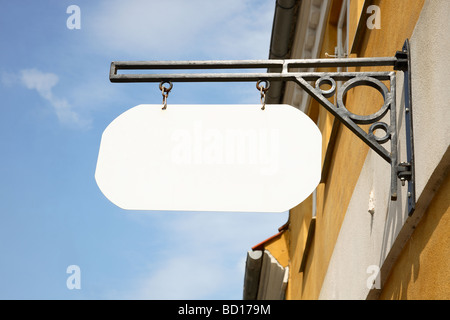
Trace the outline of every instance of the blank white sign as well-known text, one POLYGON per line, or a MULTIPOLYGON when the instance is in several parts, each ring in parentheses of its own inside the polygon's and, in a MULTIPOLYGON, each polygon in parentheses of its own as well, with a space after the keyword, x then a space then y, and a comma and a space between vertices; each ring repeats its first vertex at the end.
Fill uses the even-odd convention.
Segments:
POLYGON ((321 171, 321 133, 313 121, 301 111, 289 105, 266 105, 265 110, 261 110, 261 105, 169 105, 165 111, 159 105, 139 105, 123 113, 106 128, 102 136, 95 176, 99 188, 110 201, 123 209, 136 210, 205 211, 266 212, 284 212, 294 207, 308 197, 319 183, 321 171))

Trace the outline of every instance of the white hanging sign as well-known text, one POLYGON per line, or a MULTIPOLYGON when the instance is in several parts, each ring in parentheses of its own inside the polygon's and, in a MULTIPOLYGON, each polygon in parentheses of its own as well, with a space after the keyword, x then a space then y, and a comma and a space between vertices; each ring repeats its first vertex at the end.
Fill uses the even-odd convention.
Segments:
POLYGON ((261 105, 169 105, 165 111, 159 105, 139 105, 125 112, 113 121, 104 131, 101 142, 95 176, 99 188, 110 201, 123 209, 136 210, 205 211, 266 212, 284 212, 291 209, 308 197, 319 183, 321 172, 321 133, 313 121, 301 111, 289 105, 266 105, 265 110, 261 110, 261 105))

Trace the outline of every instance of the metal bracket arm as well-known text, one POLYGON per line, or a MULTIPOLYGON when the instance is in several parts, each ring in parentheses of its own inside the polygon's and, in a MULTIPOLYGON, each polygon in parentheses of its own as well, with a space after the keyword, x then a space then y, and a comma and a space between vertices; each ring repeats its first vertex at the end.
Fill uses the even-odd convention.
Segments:
POLYGON ((111 63, 110 72, 110 81, 123 83, 136 82, 245 82, 270 81, 292 81, 298 85, 385 160, 391 165, 391 200, 397 200, 397 186, 398 179, 409 182, 408 192, 410 196, 409 207, 409 215, 413 213, 415 203, 412 122, 409 44, 407 39, 402 51, 398 51, 394 57, 370 58, 310 59, 258 60, 185 61, 116 61, 111 63), (343 103, 347 91, 357 86, 369 86, 379 91, 384 99, 383 105, 375 114, 362 116, 350 112, 343 103), (398 164, 397 120, 396 111, 396 71, 403 71, 405 78, 405 103, 407 131, 408 156, 407 163, 398 164), (357 72, 300 72, 301 69, 339 68, 342 67, 391 67, 394 71, 375 72, 371 71, 357 72), (239 70, 247 72, 172 73, 133 73, 127 74, 119 73, 120 70, 239 70), (336 104, 332 104, 328 98, 336 95, 336 104), (375 135, 376 130, 384 131, 384 137, 375 135), (320 87, 327 83, 331 88, 325 91, 320 87), (370 125, 367 133, 359 125, 370 125), (383 120, 389 111, 389 124, 383 120), (390 140, 390 148, 386 149, 383 145, 390 140), (343 86, 337 87, 337 81, 343 81, 343 86), (389 89, 384 83, 389 82, 389 89), (267 69, 261 72, 257 69, 267 69))
MULTIPOLYGON (((274 60, 231 60, 209 61, 115 61, 111 63, 109 78, 111 82, 119 82, 123 83, 134 82, 159 82, 163 81, 180 82, 228 82, 251 81, 266 80, 295 81, 295 78, 300 75, 307 81, 315 81, 323 75, 323 72, 299 72, 292 69, 317 68, 357 67, 394 66, 399 60, 395 57, 388 57, 386 58, 356 58, 334 59, 296 59, 274 60), (270 69, 271 72, 245 72, 232 73, 234 72, 220 73, 215 72, 207 73, 188 73, 154 74, 150 73, 140 74, 120 74, 118 70, 211 70, 213 69, 219 70, 260 69, 270 69)), ((345 81, 357 76, 361 72, 336 72, 330 74, 338 81, 345 81)), ((389 80, 388 75, 384 72, 372 72, 371 75, 382 80, 389 80)))

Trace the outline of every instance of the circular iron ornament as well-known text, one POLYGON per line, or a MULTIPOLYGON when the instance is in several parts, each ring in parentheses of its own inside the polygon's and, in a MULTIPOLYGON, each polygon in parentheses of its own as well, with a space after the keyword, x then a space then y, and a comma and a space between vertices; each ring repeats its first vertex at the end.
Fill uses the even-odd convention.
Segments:
POLYGON ((172 82, 168 81, 161 81, 159 85, 159 89, 163 92, 168 92, 166 93, 170 92, 173 87, 173 86, 172 82), (170 85, 168 86, 170 87, 163 86, 166 84, 170 85))
POLYGON ((326 76, 318 79, 315 84, 315 88, 321 92, 324 97, 329 98, 333 96, 335 92, 336 88, 336 84, 335 80, 328 76, 326 76), (328 84, 332 87, 331 88, 327 90, 323 90, 319 87, 324 84, 328 84))
POLYGON ((372 124, 368 132, 370 137, 374 138, 378 143, 383 144, 387 142, 391 138, 391 134, 390 134, 388 125, 386 123, 382 122, 377 122, 373 124, 372 124), (375 136, 374 131, 378 129, 384 130, 385 134, 383 137, 379 137, 375 136))
POLYGON ((269 90, 270 86, 270 82, 267 80, 258 80, 256 84, 256 88, 260 91, 267 92, 265 91, 269 90), (263 83, 264 83, 264 85, 260 85, 263 83))
POLYGON ((338 107, 345 110, 348 115, 355 123, 360 124, 370 124, 379 120, 386 114, 388 110, 391 103, 391 96, 386 86, 380 81, 374 78, 370 77, 356 77, 344 83, 340 90, 338 90, 337 101, 338 107), (380 110, 373 114, 369 115, 357 115, 347 110, 343 102, 343 98, 349 90, 361 85, 369 86, 379 91, 382 95, 384 99, 383 105, 380 110))

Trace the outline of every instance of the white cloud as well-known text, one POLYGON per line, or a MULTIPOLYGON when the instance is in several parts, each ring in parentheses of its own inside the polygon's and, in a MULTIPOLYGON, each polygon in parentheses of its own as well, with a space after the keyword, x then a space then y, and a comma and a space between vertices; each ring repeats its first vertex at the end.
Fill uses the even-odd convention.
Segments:
POLYGON ((79 114, 74 111, 72 107, 66 99, 60 98, 54 95, 53 90, 54 86, 60 81, 57 75, 52 73, 45 73, 36 69, 25 69, 20 71, 20 82, 27 88, 31 90, 36 90, 41 97, 48 101, 53 108, 59 121, 64 124, 81 128, 87 128, 90 124, 90 120, 82 118, 79 114))
POLYGON ((94 19, 86 21, 86 29, 92 30, 93 41, 116 51, 145 60, 157 60, 178 59, 185 57, 204 59, 239 59, 266 58, 268 54, 274 7, 274 1, 234 0, 221 1, 201 0, 171 0, 159 1, 137 0, 124 1, 118 0, 105 1, 97 8, 94 19))
MULTIPOLYGON (((141 273, 128 293, 119 298, 145 299, 240 299, 242 294, 246 253, 254 245, 277 233, 277 228, 286 222, 287 214, 237 213, 182 213, 178 214, 164 214, 164 219, 158 220, 158 225, 162 233, 170 235, 164 246, 171 249, 164 252, 148 252, 150 261, 146 269, 141 273)), ((145 224, 145 215, 138 215, 135 220, 145 224)), ((149 220, 156 217, 148 216, 149 220)))
MULTIPOLYGON (((98 6, 89 13, 82 9, 84 29, 92 42, 92 48, 99 48, 114 60, 182 60, 227 59, 267 59, 269 52, 270 36, 275 5, 273 0, 162 0, 110 0, 100 2, 98 6)), ((180 299, 241 298, 246 253, 251 247, 277 232, 277 228, 286 222, 286 215, 246 213, 190 213, 166 214, 159 220, 152 215, 141 214, 128 216, 140 223, 158 224, 158 231, 164 234, 167 241, 158 239, 164 252, 146 252, 149 261, 147 267, 142 269, 127 289, 114 293, 114 299, 180 299)), ((233 96, 243 96, 251 103, 259 103, 259 94, 252 83, 250 91, 240 87, 233 91, 233 96)))
POLYGON ((181 253, 175 250, 173 253, 174 257, 165 261, 163 266, 157 269, 146 278, 141 281, 138 289, 135 293, 137 299, 161 299, 165 300, 174 299, 181 300, 206 299, 216 292, 220 290, 227 278, 227 273, 225 268, 218 262, 212 262, 195 254, 190 255, 181 253))

